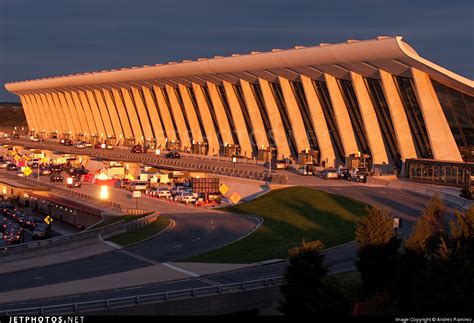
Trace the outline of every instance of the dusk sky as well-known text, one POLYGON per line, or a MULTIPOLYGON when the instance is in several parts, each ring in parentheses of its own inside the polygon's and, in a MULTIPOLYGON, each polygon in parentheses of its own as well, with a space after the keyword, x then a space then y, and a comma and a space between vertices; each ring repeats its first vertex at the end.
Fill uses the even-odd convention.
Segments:
POLYGON ((472 79, 474 75, 474 1, 419 1, 407 0, 391 1, 369 0, 360 1, 310 0, 240 0, 236 1, 214 0, 195 1, 159 0, 80 0, 0 0, 0 101, 20 101, 17 97, 7 92, 2 85, 7 82, 125 67, 138 66, 205 57, 270 50, 274 48, 291 48, 297 45, 316 45, 322 42, 334 43, 352 39, 370 39, 380 35, 401 36, 416 49, 420 55, 456 73, 472 79))

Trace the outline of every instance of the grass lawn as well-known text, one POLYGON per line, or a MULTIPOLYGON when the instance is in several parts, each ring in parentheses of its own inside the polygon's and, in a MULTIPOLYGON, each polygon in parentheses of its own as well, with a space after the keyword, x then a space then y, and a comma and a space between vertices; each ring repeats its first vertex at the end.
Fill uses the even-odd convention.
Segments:
POLYGON ((158 217, 156 221, 148 225, 137 231, 133 232, 129 232, 117 235, 108 239, 109 240, 114 242, 120 245, 125 246, 144 240, 158 233, 168 226, 170 222, 170 220, 166 218, 162 217, 158 217))
POLYGON ((355 225, 361 217, 367 214, 367 204, 345 197, 303 187, 292 187, 284 189, 272 191, 250 202, 223 209, 232 212, 257 215, 264 219, 264 223, 256 232, 241 240, 219 249, 185 259, 185 261, 208 262, 247 263, 277 258, 287 258, 288 249, 300 245, 303 240, 321 240, 327 248, 354 240, 355 225))

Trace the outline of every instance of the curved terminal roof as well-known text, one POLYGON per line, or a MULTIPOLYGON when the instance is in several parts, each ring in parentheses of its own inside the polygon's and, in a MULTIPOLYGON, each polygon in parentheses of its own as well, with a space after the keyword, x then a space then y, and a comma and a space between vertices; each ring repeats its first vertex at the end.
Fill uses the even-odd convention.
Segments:
POLYGON ((144 86, 169 84, 174 85, 178 82, 188 83, 193 82, 202 83, 206 81, 219 82, 224 79, 232 82, 242 78, 253 81, 258 77, 274 80, 280 75, 292 79, 297 78, 300 73, 318 79, 325 72, 340 78, 348 77, 350 70, 368 77, 376 77, 377 69, 382 69, 396 75, 409 75, 409 67, 414 67, 429 74, 431 78, 470 95, 474 95, 473 81, 445 69, 419 56, 414 49, 402 40, 401 36, 393 37, 380 36, 375 39, 362 41, 354 40, 349 40, 345 43, 331 44, 322 43, 317 46, 306 47, 300 46, 285 50, 275 49, 269 52, 255 52, 240 55, 236 54, 229 57, 216 56, 210 59, 199 59, 195 61, 171 62, 165 65, 161 65, 126 68, 115 70, 88 73, 9 83, 5 84, 6 89, 17 94, 42 90, 73 89, 79 89, 100 87, 131 86, 139 85, 144 86))

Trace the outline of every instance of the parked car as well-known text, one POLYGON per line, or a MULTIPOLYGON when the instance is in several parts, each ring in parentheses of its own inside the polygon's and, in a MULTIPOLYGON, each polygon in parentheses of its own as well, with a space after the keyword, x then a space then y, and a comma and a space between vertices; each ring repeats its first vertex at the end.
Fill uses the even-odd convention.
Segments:
POLYGON ((197 197, 192 193, 188 192, 184 192, 179 195, 176 196, 176 201, 179 202, 187 204, 195 202, 197 197))
POLYGON ((326 180, 331 179, 338 179, 339 177, 337 172, 336 169, 326 169, 321 172, 321 177, 326 180))
POLYGON ((83 149, 86 148, 86 142, 82 142, 83 141, 79 142, 76 142, 74 145, 75 148, 83 149))
POLYGON ((2 162, 4 161, 0 162, 0 169, 6 169, 8 165, 8 163, 6 162, 2 162))
POLYGON ((80 176, 75 176, 73 177, 68 177, 67 180, 67 187, 70 188, 76 188, 74 187, 80 188, 81 186, 81 181, 80 176))
POLYGON ((41 141, 39 137, 35 136, 31 136, 30 139, 32 142, 37 142, 41 141))
POLYGON ((68 172, 69 176, 73 177, 77 177, 79 176, 88 174, 90 172, 87 169, 79 167, 80 168, 69 168, 68 172))
POLYGON ((32 233, 32 239, 36 240, 37 239, 44 239, 51 238, 52 236, 52 232, 50 226, 45 223, 39 223, 35 228, 32 233))
POLYGON ((58 173, 53 173, 50 177, 50 182, 63 182, 63 176, 58 173))
POLYGON ((40 176, 51 175, 51 170, 45 165, 41 165, 39 169, 39 174, 40 176))
POLYGON ((20 137, 21 136, 17 133, 13 134, 13 136, 14 139, 19 139, 20 137))
POLYGON ((367 177, 369 176, 369 172, 367 168, 363 167, 359 168, 355 168, 350 172, 351 178, 351 180, 359 182, 367 182, 367 177))
POLYGON ((288 159, 283 159, 281 160, 276 160, 276 161, 273 166, 273 169, 279 170, 277 169, 283 169, 283 170, 288 168, 290 163, 288 159))
POLYGON ((131 150, 132 153, 144 153, 144 150, 142 146, 140 145, 134 145, 131 150))
POLYGON ((208 200, 211 202, 218 203, 216 204, 221 204, 222 200, 222 194, 219 192, 208 193, 208 200))
POLYGON ((144 181, 132 181, 129 186, 129 191, 146 191, 148 186, 148 182, 144 181))
POLYGON ((298 174, 305 176, 313 176, 314 174, 313 168, 312 165, 302 165, 298 170, 298 174))
POLYGON ((180 154, 177 152, 169 152, 163 156, 166 158, 170 158, 171 159, 175 158, 178 159, 180 158, 180 154))
POLYGON ((159 188, 155 191, 156 197, 161 198, 171 198, 171 192, 166 188, 159 188))
POLYGON ((17 165, 13 163, 9 163, 6 168, 8 172, 9 171, 17 171, 19 169, 17 165))

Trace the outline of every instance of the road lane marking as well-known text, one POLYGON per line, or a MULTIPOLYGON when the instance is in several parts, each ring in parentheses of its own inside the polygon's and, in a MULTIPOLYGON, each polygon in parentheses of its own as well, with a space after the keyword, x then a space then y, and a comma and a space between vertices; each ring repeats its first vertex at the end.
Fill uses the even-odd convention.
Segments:
POLYGON ((34 280, 42 279, 45 277, 41 276, 39 277, 35 277, 34 280))
POLYGON ((161 264, 169 268, 174 270, 188 275, 194 277, 200 277, 200 275, 192 272, 175 266, 168 263, 163 263, 161 264))
POLYGON ((143 261, 151 264, 154 265, 158 264, 159 263, 155 261, 145 257, 139 255, 122 249, 123 250, 119 250, 118 253, 121 253, 129 256, 143 261))
POLYGON ((192 240, 193 241, 197 241, 201 239, 201 237, 198 237, 192 240))

